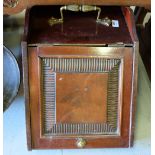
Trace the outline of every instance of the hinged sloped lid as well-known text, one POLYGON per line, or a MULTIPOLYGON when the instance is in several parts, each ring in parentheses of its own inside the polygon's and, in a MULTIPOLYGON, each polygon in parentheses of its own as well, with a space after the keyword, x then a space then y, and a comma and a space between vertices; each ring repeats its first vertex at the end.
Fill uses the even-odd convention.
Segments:
POLYGON ((60 6, 37 6, 32 8, 30 12, 28 41, 27 39, 28 45, 41 44, 63 45, 70 44, 74 45, 81 44, 85 44, 90 45, 88 44, 103 45, 116 44, 118 43, 130 45, 133 44, 131 37, 122 12, 121 7, 101 7, 102 11, 101 12, 101 18, 103 18, 108 17, 109 19, 118 21, 119 25, 118 27, 109 26, 109 27, 103 25, 99 23, 96 23, 96 19, 97 13, 96 11, 83 13, 84 12, 77 12, 65 11, 64 14, 64 22, 59 24, 56 24, 52 26, 49 25, 49 20, 52 16, 58 18, 60 18, 60 6))

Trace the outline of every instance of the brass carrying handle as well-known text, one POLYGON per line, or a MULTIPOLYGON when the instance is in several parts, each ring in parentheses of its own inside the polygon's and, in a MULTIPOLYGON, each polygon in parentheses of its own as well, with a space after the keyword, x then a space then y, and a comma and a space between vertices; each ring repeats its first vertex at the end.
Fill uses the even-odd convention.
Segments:
POLYGON ((59 19, 52 17, 49 19, 49 24, 52 26, 56 24, 63 23, 64 19, 63 14, 63 10, 73 11, 76 12, 80 11, 85 12, 94 11, 98 11, 96 22, 102 24, 106 26, 109 26, 111 24, 111 20, 108 18, 107 17, 102 19, 98 18, 100 17, 101 9, 100 7, 88 5, 64 5, 66 6, 62 6, 60 9, 61 18, 59 19))

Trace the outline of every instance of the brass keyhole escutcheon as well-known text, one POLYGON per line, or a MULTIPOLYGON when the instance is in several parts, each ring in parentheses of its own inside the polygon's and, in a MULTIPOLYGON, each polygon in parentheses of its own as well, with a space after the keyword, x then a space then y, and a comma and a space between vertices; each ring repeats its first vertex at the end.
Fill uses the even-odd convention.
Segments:
POLYGON ((76 144, 78 148, 82 148, 85 147, 86 143, 86 140, 82 138, 78 138, 76 144))

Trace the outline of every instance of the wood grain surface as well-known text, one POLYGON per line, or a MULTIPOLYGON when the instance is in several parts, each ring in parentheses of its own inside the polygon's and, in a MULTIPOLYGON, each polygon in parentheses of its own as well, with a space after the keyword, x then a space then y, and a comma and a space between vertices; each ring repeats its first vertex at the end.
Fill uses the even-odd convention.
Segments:
POLYGON ((106 109, 107 97, 107 92, 108 74, 100 73, 96 74, 92 73, 72 73, 68 74, 64 73, 57 73, 57 79, 56 83, 57 83, 56 93, 62 95, 58 95, 56 99, 57 103, 56 110, 57 115, 56 116, 57 120, 55 120, 59 123, 99 123, 106 122, 106 115, 107 107, 106 109), (96 94, 97 92, 97 95, 93 95, 96 94))
MULTIPOLYGON (((128 147, 129 145, 129 134, 130 114, 130 110, 129 112, 131 100, 131 96, 132 70, 132 48, 105 48, 94 48, 90 47, 82 48, 79 47, 80 51, 85 55, 86 52, 88 57, 92 52, 97 54, 94 54, 100 56, 100 52, 104 56, 111 58, 115 58, 113 57, 119 58, 124 57, 124 68, 126 68, 124 71, 124 81, 120 80, 124 83, 123 86, 123 99, 122 104, 123 102, 122 110, 120 109, 121 107, 121 101, 119 101, 120 106, 119 109, 118 119, 121 124, 121 136, 109 136, 111 137, 105 136, 105 137, 94 135, 93 137, 81 136, 86 139, 87 143, 86 148, 90 148, 92 147, 96 148, 103 147, 128 147), (106 51, 110 51, 111 52, 107 52, 111 55, 108 55, 106 51)), ((40 93, 41 88, 39 88, 40 84, 40 71, 39 66, 35 65, 39 63, 39 61, 38 56, 48 56, 46 51, 49 50, 56 51, 58 55, 62 54, 59 52, 66 53, 67 56, 71 55, 67 52, 72 51, 73 53, 77 53, 77 47, 73 48, 74 47, 70 47, 70 50, 65 50, 65 47, 44 47, 44 51, 42 48, 42 55, 38 55, 37 54, 37 49, 35 48, 30 47, 29 50, 29 78, 31 79, 29 84, 30 86, 30 92, 31 114, 32 112, 31 121, 31 129, 33 140, 33 144, 32 148, 77 148, 76 145, 76 136, 74 136, 70 138, 66 135, 64 138, 59 137, 58 139, 53 137, 51 142, 50 138, 42 136, 40 138, 40 134, 42 129, 40 128, 41 120, 39 119, 41 115, 42 96, 39 95, 40 93), (36 96, 41 96, 37 99, 36 96)), ((118 92, 122 94, 122 89, 118 92)))
MULTIPOLYGON (((51 26, 50 26, 48 22, 51 17, 60 18, 60 6, 36 6, 31 9, 29 21, 29 25, 28 44, 34 45, 38 43, 47 44, 52 44, 56 45, 65 44, 99 44, 104 45, 102 44, 108 45, 118 43, 116 42, 127 44, 131 44, 133 43, 131 37, 130 38, 130 33, 123 15, 123 13, 120 7, 116 7, 112 6, 108 7, 101 7, 102 10, 100 16, 101 19, 107 17, 112 20, 118 20, 119 24, 119 27, 105 26, 96 22, 97 12, 98 11, 93 11, 84 13, 82 12, 78 12, 64 11, 64 20, 63 24, 58 24, 51 26)), ((128 12, 130 11, 126 11, 127 16, 131 16, 128 12)), ((130 21, 129 19, 128 22, 130 21)))
POLYGON ((28 8, 29 8, 35 5, 61 5, 74 4, 78 4, 83 5, 81 4, 98 5, 104 5, 111 6, 109 5, 116 6, 142 6, 150 9, 151 7, 151 1, 149 0, 117 0, 62 0, 58 1, 54 0, 23 0, 19 0, 18 5, 12 8, 7 7, 3 7, 3 10, 4 14, 12 14, 20 12, 25 9, 28 8))

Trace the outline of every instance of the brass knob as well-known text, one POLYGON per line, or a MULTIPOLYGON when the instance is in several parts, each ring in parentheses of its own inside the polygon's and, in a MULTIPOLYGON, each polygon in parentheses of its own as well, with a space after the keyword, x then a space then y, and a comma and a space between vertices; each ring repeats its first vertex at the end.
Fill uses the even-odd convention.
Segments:
POLYGON ((78 148, 82 148, 85 147, 86 143, 86 140, 82 138, 78 138, 77 142, 76 143, 76 144, 78 148))

